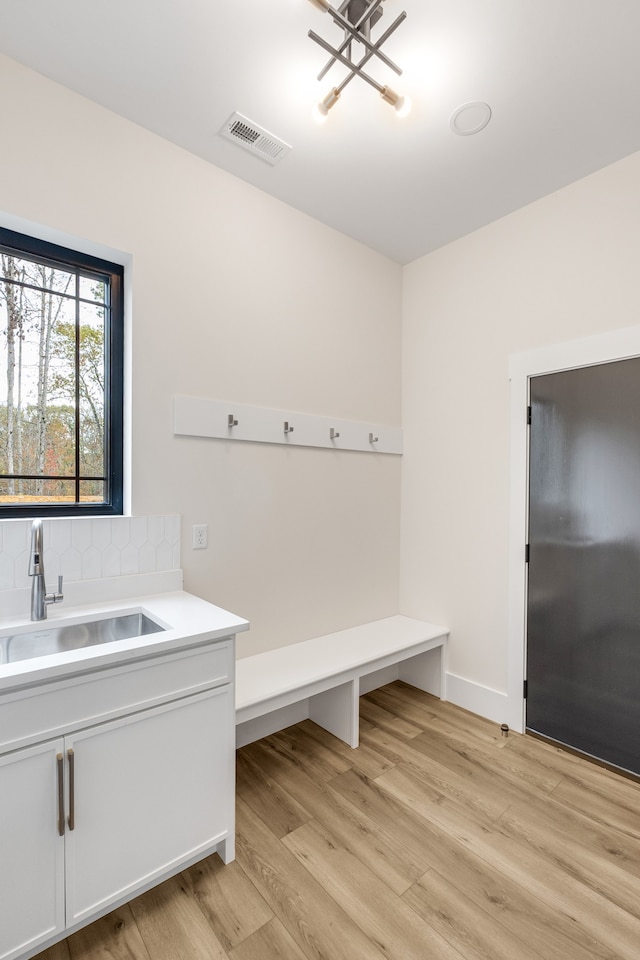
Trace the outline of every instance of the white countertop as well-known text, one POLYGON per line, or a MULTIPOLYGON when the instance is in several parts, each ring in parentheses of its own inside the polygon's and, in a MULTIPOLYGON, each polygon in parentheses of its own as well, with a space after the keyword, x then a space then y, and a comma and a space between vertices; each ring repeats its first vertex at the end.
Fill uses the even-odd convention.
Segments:
POLYGON ((11 663, 0 663, 0 693, 81 673, 164 653, 169 653, 191 645, 237 633, 249 629, 248 621, 210 603, 183 591, 173 591, 77 605, 48 605, 48 617, 45 621, 33 622, 26 618, 0 619, 0 637, 46 629, 57 625, 77 623, 115 615, 142 612, 165 628, 163 632, 106 643, 11 663))

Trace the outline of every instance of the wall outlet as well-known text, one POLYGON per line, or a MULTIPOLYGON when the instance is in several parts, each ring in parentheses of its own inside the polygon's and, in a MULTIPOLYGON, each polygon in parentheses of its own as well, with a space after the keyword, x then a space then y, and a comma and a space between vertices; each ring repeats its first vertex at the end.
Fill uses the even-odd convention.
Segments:
POLYGON ((208 524, 194 524, 192 528, 192 545, 193 549, 205 549, 208 545, 208 524))

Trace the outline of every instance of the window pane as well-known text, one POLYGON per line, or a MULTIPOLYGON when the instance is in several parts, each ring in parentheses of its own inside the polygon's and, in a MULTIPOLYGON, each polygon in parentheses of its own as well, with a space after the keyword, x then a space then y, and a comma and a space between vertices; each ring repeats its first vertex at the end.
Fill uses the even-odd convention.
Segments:
POLYGON ((36 465, 39 469, 22 471, 47 476, 53 475, 67 477, 75 477, 75 408, 71 405, 50 405, 46 412, 46 432, 42 441, 40 436, 41 432, 38 421, 34 424, 35 444, 36 453, 40 450, 40 443, 44 441, 44 456, 42 460, 38 460, 36 465))
POLYGON ((104 304, 106 296, 106 285, 104 281, 95 278, 84 276, 80 276, 79 281, 79 295, 81 299, 93 301, 100 304, 104 304))
POLYGON ((3 282, 0 286, 0 307, 2 363, 4 375, 0 380, 0 401, 2 405, 2 432, 0 436, 0 467, 6 473, 46 475, 57 474, 73 476, 75 468, 75 375, 73 366, 69 366, 69 354, 74 357, 74 349, 69 347, 69 340, 75 341, 73 301, 47 292, 15 287, 3 282))
POLYGON ((105 476, 104 460, 105 369, 104 350, 105 308, 82 303, 80 307, 79 390, 80 433, 80 476, 105 476))
POLYGON ((80 481, 80 498, 81 502, 90 503, 99 503, 104 502, 107 498, 107 484, 103 481, 96 480, 92 481, 80 481))
POLYGON ((12 503, 16 504, 37 502, 50 504, 71 503, 75 501, 75 482, 67 480, 29 480, 23 479, 12 481, 0 478, 0 503, 8 504, 12 503))
POLYGON ((68 271, 31 260, 2 252, 0 256, 0 271, 3 277, 15 281, 20 284, 26 284, 57 293, 63 293, 73 297, 76 292, 75 272, 68 271))

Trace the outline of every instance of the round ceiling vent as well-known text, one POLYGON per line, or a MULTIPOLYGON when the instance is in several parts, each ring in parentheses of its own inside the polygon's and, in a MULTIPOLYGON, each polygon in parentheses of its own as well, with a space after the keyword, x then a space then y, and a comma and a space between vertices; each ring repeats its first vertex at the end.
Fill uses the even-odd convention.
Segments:
POLYGON ((469 136, 477 133, 487 126, 491 118, 492 114, 490 106, 486 103, 477 101, 463 104, 454 111, 450 118, 450 126, 453 132, 461 136, 469 136))

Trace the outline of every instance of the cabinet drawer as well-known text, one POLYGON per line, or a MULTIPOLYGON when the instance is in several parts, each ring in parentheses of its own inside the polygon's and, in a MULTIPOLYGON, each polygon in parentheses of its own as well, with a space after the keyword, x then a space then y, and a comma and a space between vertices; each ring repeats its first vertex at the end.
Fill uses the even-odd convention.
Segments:
POLYGON ((147 708, 163 702, 231 682, 234 675, 234 637, 228 638, 175 653, 156 656, 119 666, 96 670, 0 697, 0 752, 14 749, 36 741, 55 737, 62 731, 67 732, 111 719, 115 716, 147 708))

